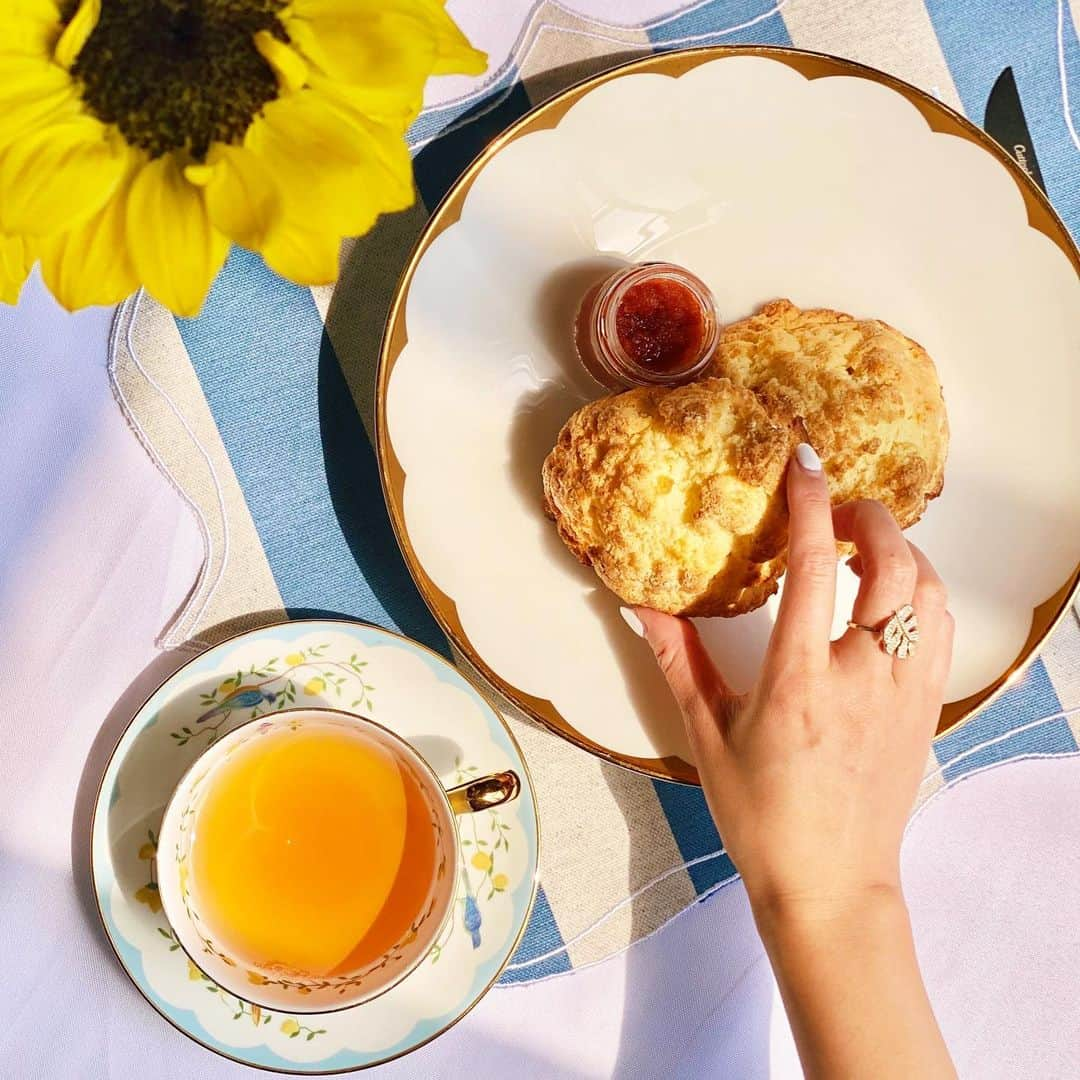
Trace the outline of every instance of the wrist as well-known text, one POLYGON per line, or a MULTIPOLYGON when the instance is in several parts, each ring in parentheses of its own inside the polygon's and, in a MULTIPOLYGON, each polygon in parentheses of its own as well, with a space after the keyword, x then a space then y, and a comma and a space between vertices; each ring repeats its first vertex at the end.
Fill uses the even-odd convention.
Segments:
POLYGON ((898 882, 884 881, 867 883, 848 889, 825 892, 784 892, 759 888, 748 891, 752 908, 759 932, 767 948, 798 942, 827 942, 896 931, 899 926, 909 929, 907 908, 898 882))
POLYGON ((907 909, 898 884, 887 882, 829 895, 756 894, 753 911, 789 1017, 807 1076, 822 1077, 852 1076, 956 1078, 922 983, 907 909))

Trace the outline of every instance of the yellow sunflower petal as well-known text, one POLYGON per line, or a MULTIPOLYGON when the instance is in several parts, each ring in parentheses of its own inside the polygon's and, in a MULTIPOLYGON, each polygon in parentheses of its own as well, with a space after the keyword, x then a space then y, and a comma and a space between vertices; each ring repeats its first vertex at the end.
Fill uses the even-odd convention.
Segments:
POLYGON ((334 115, 336 123, 348 123, 349 135, 343 155, 348 161, 380 166, 406 199, 405 205, 411 204, 412 186, 412 163, 403 127, 392 120, 388 121, 368 115, 348 89, 319 76, 313 76, 311 90, 320 97, 319 108, 334 115))
POLYGON ((435 62, 436 48, 434 37, 423 22, 394 12, 371 12, 360 9, 350 14, 339 13, 323 14, 309 18, 286 18, 285 25, 291 39, 314 64, 331 78, 361 86, 389 89, 402 97, 409 96, 422 87, 435 62))
POLYGON ((17 303, 22 287, 33 263, 25 241, 19 236, 0 236, 0 302, 13 305, 17 303))
POLYGON ((0 160, 0 229, 32 236, 62 231, 89 217, 112 195, 124 174, 127 152, 127 147, 98 120, 81 116, 49 124, 23 134, 8 147, 0 160))
POLYGON ((213 227, 208 215, 203 191, 186 180, 180 166, 171 153, 144 164, 133 182, 128 200, 126 222, 127 242, 137 274, 150 293, 177 315, 188 317, 196 315, 211 284, 227 256, 228 240, 213 227))
POLYGON ((314 69, 338 84, 369 117, 386 121, 396 118, 404 129, 420 111, 424 84, 431 74, 454 72, 475 73, 486 69, 486 55, 473 49, 437 0, 294 0, 281 17, 293 45, 308 59, 314 69))
POLYGON ((58 64, 66 70, 70 69, 89 36, 97 24, 100 16, 101 0, 81 0, 74 15, 61 34, 55 48, 54 58, 58 64))
POLYGON ((4 5, 6 16, 3 27, 2 49, 17 52, 24 52, 40 57, 47 56, 51 57, 54 45, 61 32, 61 24, 59 7, 55 0, 6 0, 4 5))
POLYGON ((315 37, 314 47, 323 58, 335 65, 324 69, 337 78, 368 81, 397 67, 404 60, 411 61, 410 67, 422 66, 424 79, 430 74, 480 74, 487 68, 487 55, 475 49, 446 11, 443 0, 293 0, 290 9, 301 22, 309 26, 315 37))
POLYGON ((283 277, 298 284, 313 286, 329 284, 336 280, 339 270, 340 237, 334 234, 309 231, 300 226, 284 224, 277 227, 261 248, 262 255, 268 266, 283 277))
POLYGON ((302 56, 287 44, 279 40, 268 31, 262 30, 255 34, 254 43, 258 51, 274 70, 281 88, 284 92, 292 92, 304 87, 308 74, 308 67, 302 56))
POLYGON ((209 217, 214 226, 236 243, 253 250, 261 248, 273 223, 281 217, 282 211, 280 194, 263 160, 245 148, 215 144, 208 155, 206 164, 188 166, 184 174, 189 181, 203 188, 209 217))
POLYGON ((446 12, 443 4, 437 0, 431 0, 425 5, 434 10, 431 14, 431 24, 436 36, 438 58, 432 71, 433 75, 449 74, 478 75, 486 71, 488 66, 488 54, 473 47, 458 25, 446 12))
POLYGON ((268 104, 261 119, 249 131, 244 146, 261 161, 265 174, 271 177, 281 194, 282 214, 292 224, 316 232, 334 233, 338 237, 360 234, 370 228, 378 214, 410 206, 414 197, 410 158, 399 130, 373 123, 341 107, 325 95, 307 90, 268 104), (319 162, 319 168, 311 170, 310 162, 319 162))
POLYGON ((13 25, 29 19, 43 21, 47 20, 59 23, 60 19, 60 3, 56 0, 6 0, 5 7, 11 8, 11 18, 13 25))
POLYGON ((63 115, 77 116, 80 112, 80 103, 76 87, 68 75, 49 60, 36 56, 0 53, 0 145, 6 144, 25 132, 46 121, 56 119, 63 115))
POLYGON ((113 195, 99 211, 67 232, 42 238, 38 243, 43 280, 57 301, 68 310, 99 304, 115 304, 138 289, 139 280, 128 252, 126 237, 126 217, 131 185, 139 160, 132 151, 127 174, 113 195))

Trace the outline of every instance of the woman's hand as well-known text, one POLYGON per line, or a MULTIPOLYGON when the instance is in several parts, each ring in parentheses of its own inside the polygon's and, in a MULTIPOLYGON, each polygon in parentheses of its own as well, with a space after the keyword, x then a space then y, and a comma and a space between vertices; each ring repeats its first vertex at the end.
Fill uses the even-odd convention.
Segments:
POLYGON ((951 655, 953 628, 942 583, 923 553, 907 542, 889 512, 878 502, 855 502, 832 511, 821 464, 810 446, 799 446, 788 474, 790 529, 788 569, 780 609, 756 687, 739 697, 728 690, 689 622, 640 608, 635 612, 681 709, 706 796, 728 853, 741 874, 780 981, 808 1072, 824 1075, 952 1075, 922 988, 900 892, 899 849, 937 723, 951 655), (913 656, 901 661, 885 654, 878 634, 850 628, 837 642, 829 642, 835 594, 836 538, 853 541, 859 553, 851 564, 862 577, 851 620, 876 628, 906 603, 915 607, 921 635, 913 656), (923 1023, 906 1034, 909 1052, 928 1034, 928 1056, 880 1058, 898 1024, 907 1029, 921 1002, 923 1023), (877 1049, 859 1057, 852 1022, 877 1033, 877 1049), (825 990, 839 973, 846 948, 851 954, 853 986, 841 980, 833 1000, 825 990), (907 1015, 876 1026, 864 1013, 890 1004, 907 1015), (846 1037, 834 1046, 835 1025, 846 1037))
POLYGON ((682 711, 707 799, 725 844, 751 895, 766 905, 804 904, 825 911, 875 889, 899 886, 898 856, 902 834, 916 795, 940 709, 951 654, 952 628, 944 587, 924 555, 907 542, 886 508, 875 502, 851 503, 832 513, 826 483, 816 459, 801 449, 789 472, 790 537, 789 566, 779 613, 757 685, 741 698, 729 692, 689 622, 646 610, 636 612, 682 711), (836 538, 855 541, 862 580, 852 620, 876 627, 904 604, 914 605, 922 635, 912 658, 897 661, 884 653, 878 635, 850 628, 839 641, 829 643, 835 592, 836 538))

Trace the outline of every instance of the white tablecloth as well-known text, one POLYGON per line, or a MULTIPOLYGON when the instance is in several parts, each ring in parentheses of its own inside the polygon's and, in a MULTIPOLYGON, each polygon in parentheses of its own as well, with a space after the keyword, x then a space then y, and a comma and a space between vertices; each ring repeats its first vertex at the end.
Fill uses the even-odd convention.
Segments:
MULTIPOLYGON (((0 308, 0 694, 3 699, 0 774, 0 1076, 18 1078, 213 1078, 255 1073, 189 1043, 142 1002, 103 940, 87 881, 88 813, 108 752, 135 706, 177 660, 155 649, 155 636, 194 581, 203 550, 194 521, 127 429, 104 377, 109 311, 64 316, 33 280, 17 310, 0 308)), ((1075 1012, 1080 972, 1080 762, 1074 757, 1019 762, 973 776, 933 800, 908 832, 904 868, 919 948, 932 998, 964 1077, 1045 1080, 1080 1076, 1080 1029, 1075 1012)), ((615 960, 535 985, 495 990, 458 1026, 423 1050, 379 1070, 385 1077, 724 1077, 738 1079, 799 1076, 789 1034, 741 886, 734 884, 615 960)))

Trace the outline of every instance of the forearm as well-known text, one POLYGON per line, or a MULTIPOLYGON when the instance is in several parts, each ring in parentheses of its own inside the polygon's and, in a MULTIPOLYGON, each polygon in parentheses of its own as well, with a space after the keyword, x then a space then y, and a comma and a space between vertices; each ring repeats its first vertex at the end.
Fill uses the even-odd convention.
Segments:
POLYGON ((956 1075, 924 989, 916 958, 907 911, 899 890, 881 889, 849 903, 816 907, 761 901, 754 904, 755 916, 778 981, 806 1075, 810 1078, 853 1078, 943 1080, 956 1075))

